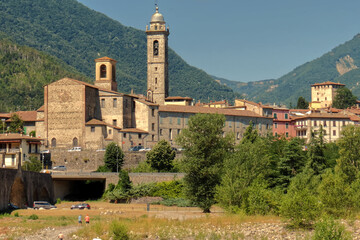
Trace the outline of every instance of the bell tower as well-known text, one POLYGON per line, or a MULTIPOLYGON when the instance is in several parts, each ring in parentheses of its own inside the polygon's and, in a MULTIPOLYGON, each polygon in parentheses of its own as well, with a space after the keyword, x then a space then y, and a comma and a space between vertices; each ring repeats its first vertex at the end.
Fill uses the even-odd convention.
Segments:
POLYGON ((104 57, 96 59, 95 60, 95 69, 96 67, 95 76, 95 83, 94 85, 100 88, 113 91, 117 91, 116 74, 116 60, 112 59, 108 57, 104 57))
POLYGON ((156 12, 151 16, 150 26, 146 26, 147 42, 147 97, 150 101, 160 105, 164 105, 166 96, 168 97, 169 88, 168 71, 168 41, 169 29, 166 25, 163 15, 159 11, 158 6, 156 6, 156 12))

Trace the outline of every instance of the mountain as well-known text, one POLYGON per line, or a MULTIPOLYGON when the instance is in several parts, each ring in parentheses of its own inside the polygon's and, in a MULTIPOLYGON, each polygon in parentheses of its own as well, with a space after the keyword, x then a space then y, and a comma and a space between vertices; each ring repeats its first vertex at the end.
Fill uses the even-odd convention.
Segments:
POLYGON ((20 110, 33 110, 43 105, 43 86, 49 83, 51 79, 60 79, 66 76, 89 82, 90 79, 77 71, 72 67, 53 57, 29 47, 20 46, 4 38, 4 36, 0 36, 0 106, 0 112, 6 112, 20 110))
MULTIPOLYGON (((117 79, 119 92, 129 93, 132 89, 137 93, 146 93, 147 64, 146 45, 146 36, 145 32, 124 25, 102 14, 92 10, 74 0, 0 0, 0 30, 18 44, 28 46, 47 53, 56 57, 90 78, 94 79, 94 59, 104 56, 117 60, 117 79)), ((203 100, 209 100, 234 99, 237 95, 230 88, 216 82, 205 72, 189 65, 170 48, 169 53, 169 66, 170 96, 187 96, 203 100)), ((59 80, 54 77, 51 81, 59 80)))
POLYGON ((220 80, 220 82, 230 87, 236 92, 243 95, 248 99, 258 102, 269 103, 280 103, 290 105, 296 105, 298 97, 303 96, 309 101, 311 100, 311 85, 315 83, 319 83, 327 81, 337 82, 345 84, 352 91, 354 95, 360 97, 360 33, 348 41, 336 47, 329 52, 318 58, 302 65, 278 79, 260 81, 244 83, 226 80, 220 80))

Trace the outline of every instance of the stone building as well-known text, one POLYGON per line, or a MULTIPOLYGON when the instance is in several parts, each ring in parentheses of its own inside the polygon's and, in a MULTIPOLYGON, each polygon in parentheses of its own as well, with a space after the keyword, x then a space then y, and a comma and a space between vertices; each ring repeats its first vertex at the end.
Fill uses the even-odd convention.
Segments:
POLYGON ((311 85, 311 99, 310 108, 312 109, 327 108, 331 107, 336 94, 336 90, 341 87, 342 87, 346 86, 343 84, 331 82, 324 82, 322 83, 318 83, 311 85))

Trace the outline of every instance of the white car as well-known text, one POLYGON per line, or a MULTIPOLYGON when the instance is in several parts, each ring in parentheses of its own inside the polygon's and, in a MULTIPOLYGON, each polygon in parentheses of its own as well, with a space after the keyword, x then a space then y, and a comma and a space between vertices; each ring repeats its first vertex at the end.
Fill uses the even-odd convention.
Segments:
POLYGON ((68 152, 81 151, 82 151, 81 147, 73 147, 73 148, 68 150, 68 152))
POLYGON ((139 150, 139 152, 146 151, 151 151, 151 148, 143 148, 139 150))

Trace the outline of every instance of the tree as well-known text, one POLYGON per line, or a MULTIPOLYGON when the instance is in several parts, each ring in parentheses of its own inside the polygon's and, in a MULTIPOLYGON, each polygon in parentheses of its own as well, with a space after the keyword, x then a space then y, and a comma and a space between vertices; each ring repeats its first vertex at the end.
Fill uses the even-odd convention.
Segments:
POLYGON ((252 121, 250 121, 249 126, 246 128, 243 138, 241 142, 243 144, 248 142, 253 143, 254 143, 259 136, 257 131, 258 130, 254 129, 252 121))
POLYGON ((309 102, 306 101, 304 97, 300 96, 298 99, 296 108, 299 109, 308 109, 309 105, 309 102))
POLYGON ((357 174, 358 174, 360 167, 360 127, 353 125, 348 125, 343 129, 342 134, 343 137, 338 140, 340 158, 337 160, 337 164, 336 168, 345 174, 347 181, 351 183, 355 180, 357 174))
POLYGON ((347 88, 346 87, 342 87, 338 89, 337 88, 336 94, 334 98, 332 106, 335 108, 341 109, 345 109, 354 106, 356 103, 357 97, 353 95, 351 91, 347 88))
POLYGON ((22 167, 23 170, 36 172, 40 172, 42 168, 42 166, 41 161, 36 158, 37 157, 31 156, 29 159, 29 161, 25 161, 24 165, 22 167))
POLYGON ((11 120, 9 128, 9 131, 13 133, 22 133, 23 131, 23 122, 21 118, 15 113, 13 115, 12 113, 10 120, 11 120))
POLYGON ((147 161, 151 166, 151 167, 155 169, 159 172, 168 172, 172 170, 173 168, 173 161, 176 155, 175 151, 171 148, 170 144, 165 140, 160 140, 154 147, 153 149, 146 154, 147 161))
POLYGON ((123 164, 124 160, 124 154, 122 150, 116 143, 112 142, 106 147, 106 151, 104 157, 104 161, 106 169, 107 168, 113 172, 118 172, 121 168, 123 164))
POLYGON ((210 208, 215 202, 214 198, 215 188, 220 182, 222 166, 225 158, 233 149, 234 136, 230 134, 223 137, 223 128, 225 121, 225 116, 216 114, 196 114, 189 119, 189 127, 183 130, 177 139, 177 143, 186 149, 183 160, 185 175, 184 180, 187 197, 195 203, 205 212, 210 212, 210 208))
POLYGON ((324 135, 324 131, 321 124, 319 131, 317 132, 312 132, 308 150, 308 160, 306 168, 307 167, 308 167, 312 169, 316 175, 319 174, 326 168, 327 164, 325 157, 325 148, 324 135))

